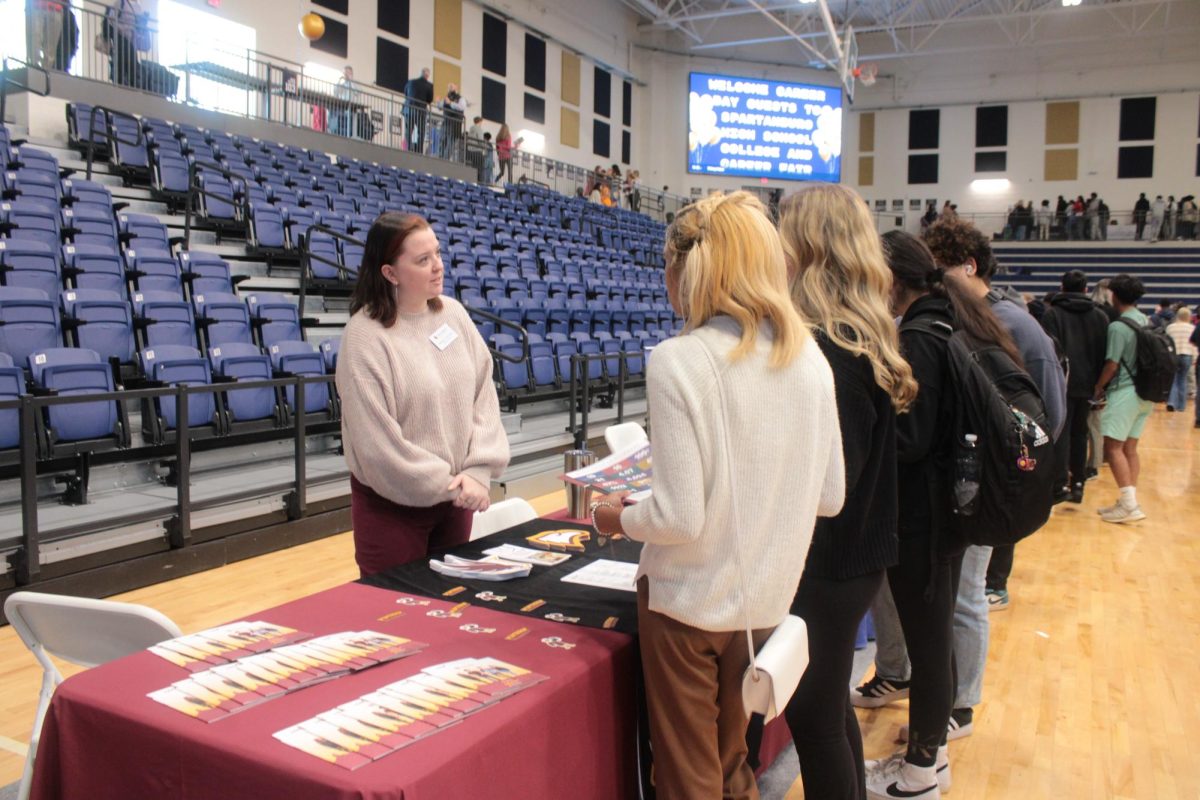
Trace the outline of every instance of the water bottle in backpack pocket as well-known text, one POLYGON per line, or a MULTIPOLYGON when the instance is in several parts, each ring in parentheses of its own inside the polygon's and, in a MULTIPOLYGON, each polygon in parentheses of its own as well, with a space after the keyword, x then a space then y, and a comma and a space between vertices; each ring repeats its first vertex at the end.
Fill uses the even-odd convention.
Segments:
POLYGON ((978 456, 977 443, 978 437, 974 434, 966 434, 961 442, 955 464, 955 472, 953 488, 953 512, 961 516, 972 516, 977 513, 979 506, 980 478, 981 468, 978 456))

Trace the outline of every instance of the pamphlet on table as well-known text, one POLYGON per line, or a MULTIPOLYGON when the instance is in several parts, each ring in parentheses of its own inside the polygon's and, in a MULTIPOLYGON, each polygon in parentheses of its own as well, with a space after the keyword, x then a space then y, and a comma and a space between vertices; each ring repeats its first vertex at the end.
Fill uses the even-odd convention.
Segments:
POLYGON ((409 656, 428 646, 424 643, 372 631, 359 631, 330 634, 245 657, 231 663, 218 665, 192 674, 187 678, 148 694, 149 698, 180 712, 207 722, 213 722, 282 694, 382 663, 409 656))
POLYGON ((626 562, 604 559, 598 559, 563 577, 562 582, 572 583, 625 591, 636 592, 635 578, 638 567, 637 563, 626 562))
POLYGON ((343 768, 353 770, 407 746, 490 706, 509 696, 546 680, 547 676, 492 658, 462 658, 427 667, 417 674, 383 687, 275 733, 274 737, 285 744, 343 768))
POLYGON ((529 576, 532 564, 506 560, 492 554, 481 560, 466 559, 446 553, 441 560, 431 558, 429 565, 432 570, 446 576, 467 579, 493 581, 502 581, 529 576))
POLYGON ((248 621, 231 623, 162 642, 147 649, 154 654, 190 671, 202 671, 214 666, 230 663, 240 658, 294 642, 310 638, 312 634, 262 621, 248 621))

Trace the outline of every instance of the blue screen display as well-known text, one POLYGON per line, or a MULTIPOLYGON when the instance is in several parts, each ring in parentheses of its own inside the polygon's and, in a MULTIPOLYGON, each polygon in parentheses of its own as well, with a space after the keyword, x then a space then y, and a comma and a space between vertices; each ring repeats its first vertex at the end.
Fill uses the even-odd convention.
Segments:
POLYGON ((696 174, 836 182, 840 181, 842 110, 842 91, 837 88, 692 72, 690 76, 689 113, 688 171, 696 174))

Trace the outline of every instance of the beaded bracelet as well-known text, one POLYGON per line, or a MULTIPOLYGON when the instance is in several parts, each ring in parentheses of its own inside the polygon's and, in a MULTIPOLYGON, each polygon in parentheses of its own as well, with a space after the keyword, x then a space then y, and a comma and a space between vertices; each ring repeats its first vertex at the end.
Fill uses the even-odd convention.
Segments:
POLYGON ((592 527, 597 533, 600 546, 604 546, 609 538, 615 536, 615 533, 605 533, 601 531, 597 523, 596 516, 597 509, 601 507, 606 507, 619 510, 622 508, 616 504, 600 501, 592 503, 590 510, 590 516, 592 527))

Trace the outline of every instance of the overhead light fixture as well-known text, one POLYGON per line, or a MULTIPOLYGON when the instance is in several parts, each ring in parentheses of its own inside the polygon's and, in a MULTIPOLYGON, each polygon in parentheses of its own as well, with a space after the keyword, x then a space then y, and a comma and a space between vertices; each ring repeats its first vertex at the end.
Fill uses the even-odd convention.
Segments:
POLYGON ((1082 0, 1062 0, 1062 5, 1065 7, 1072 7, 1081 5, 1082 0))
POLYGON ((997 179, 976 179, 971 182, 970 187, 971 191, 980 194, 999 194, 1008 190, 1011 185, 1010 179, 1005 178, 997 179))

